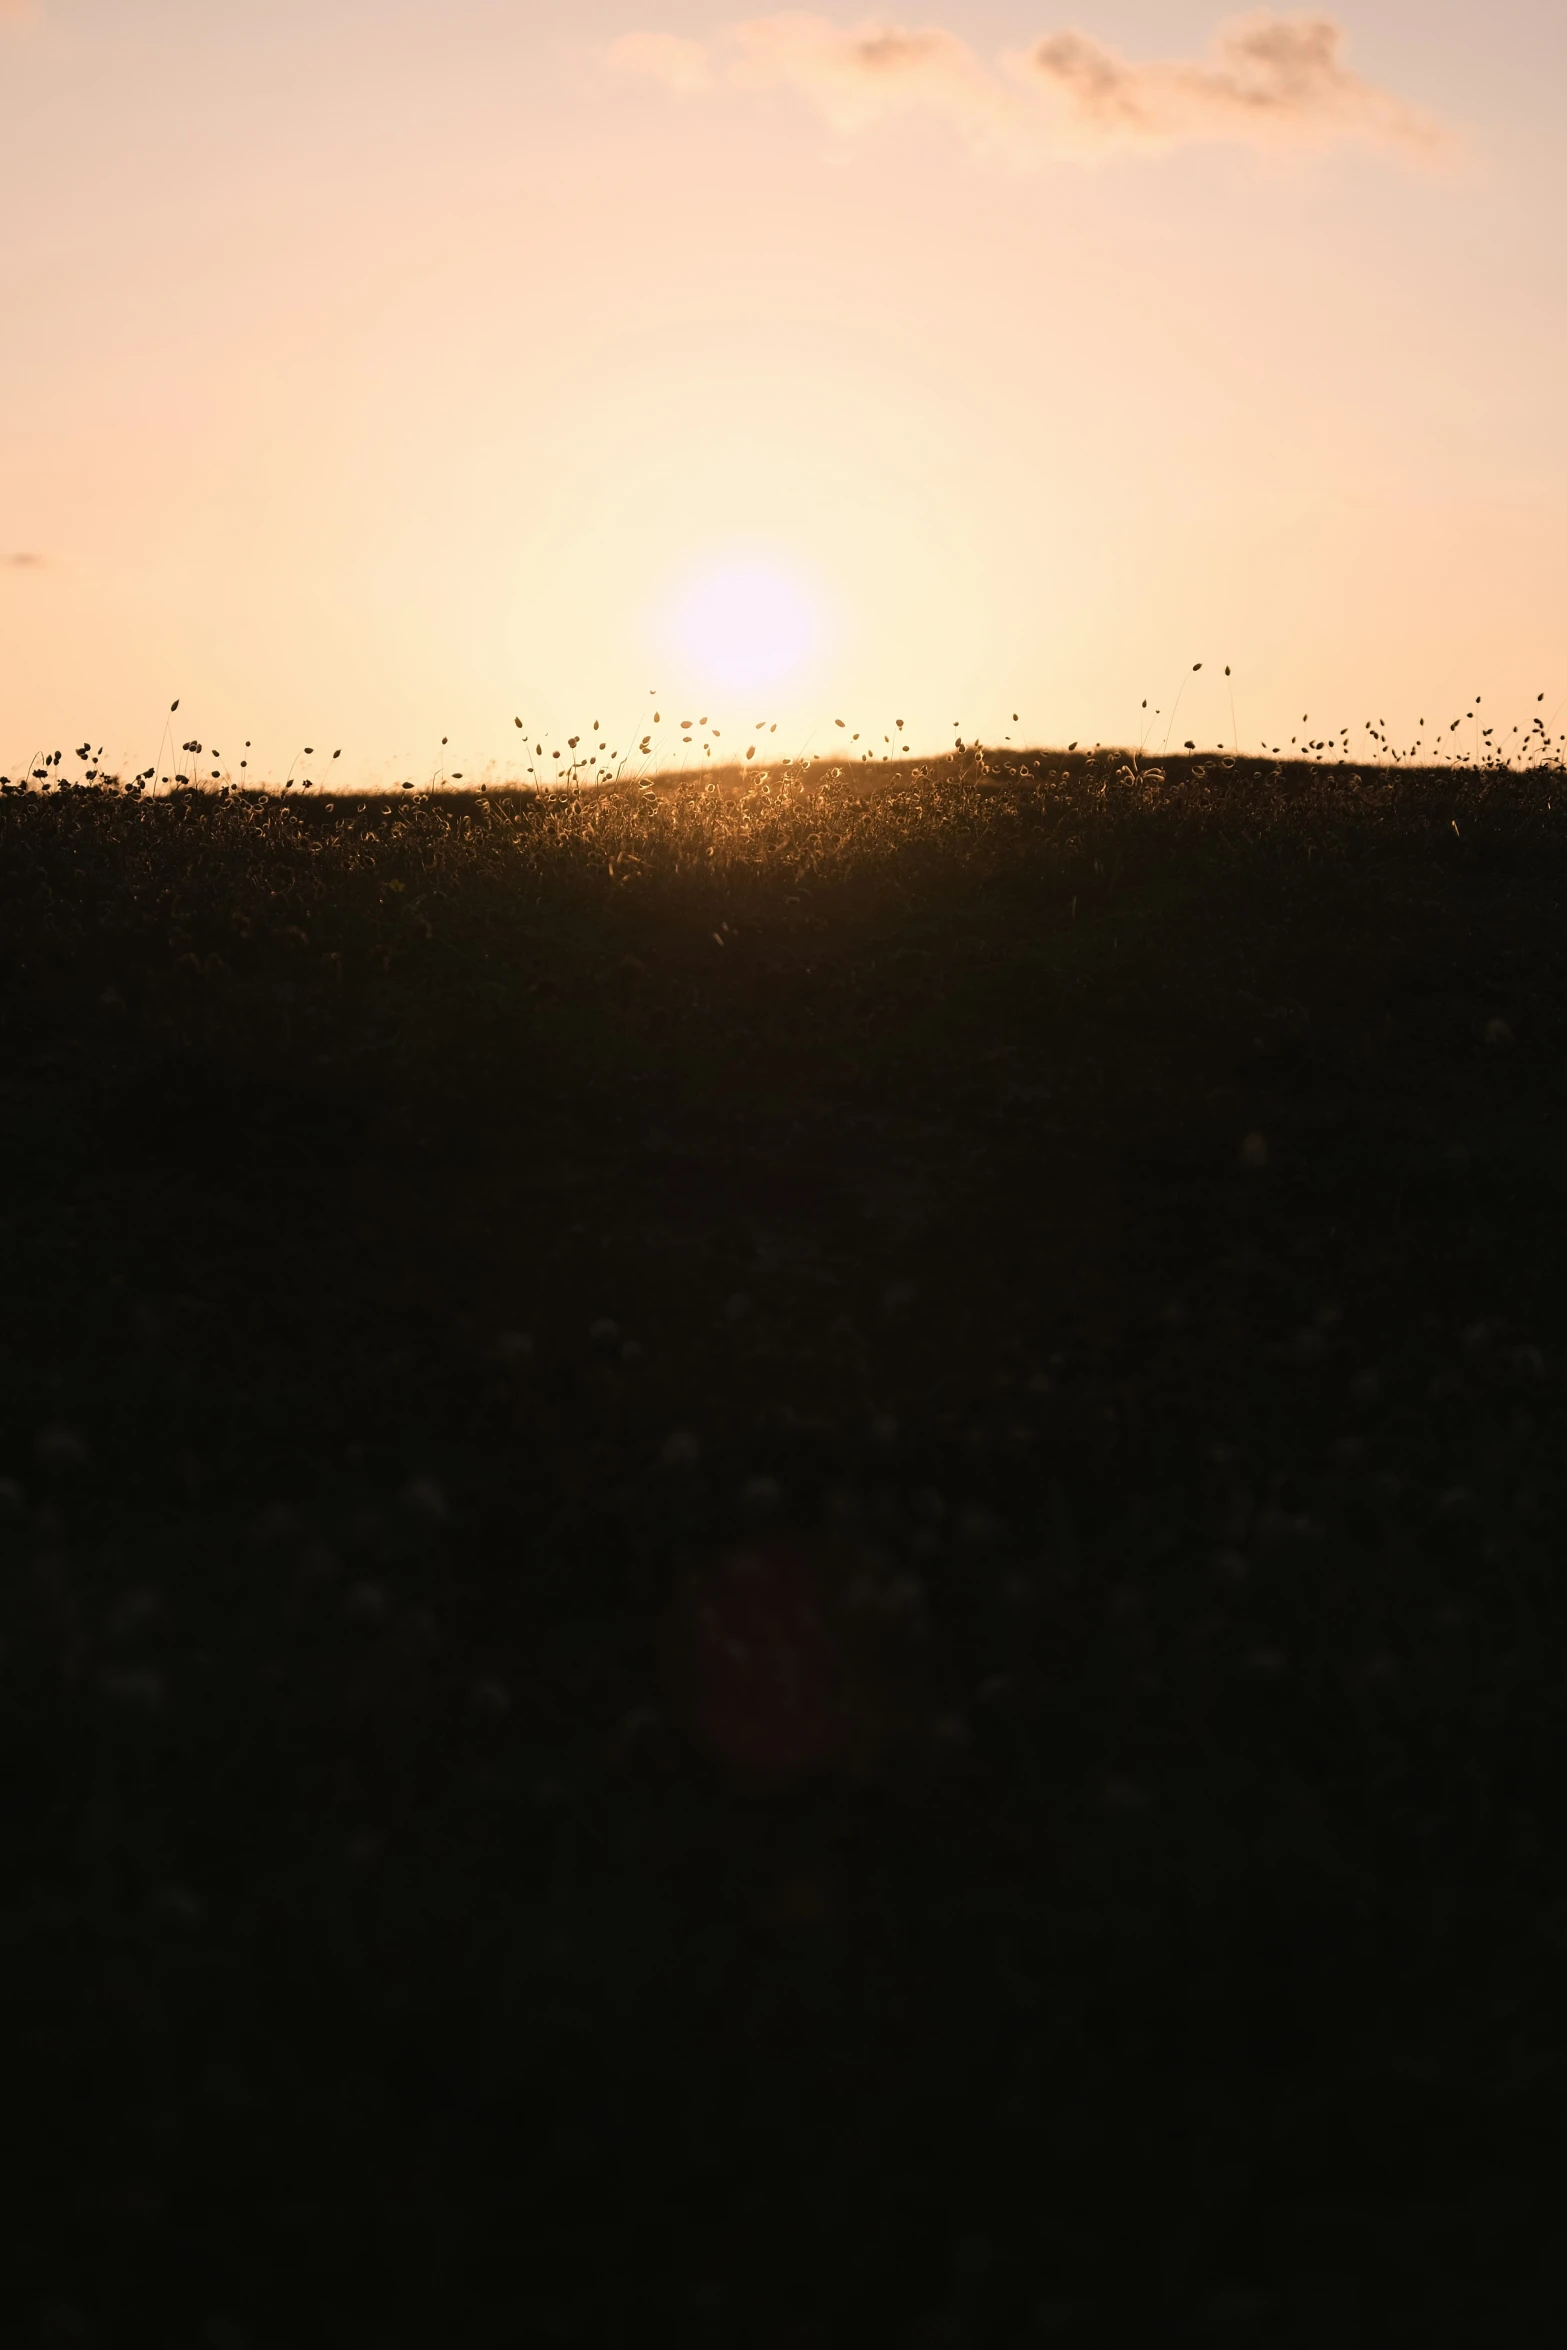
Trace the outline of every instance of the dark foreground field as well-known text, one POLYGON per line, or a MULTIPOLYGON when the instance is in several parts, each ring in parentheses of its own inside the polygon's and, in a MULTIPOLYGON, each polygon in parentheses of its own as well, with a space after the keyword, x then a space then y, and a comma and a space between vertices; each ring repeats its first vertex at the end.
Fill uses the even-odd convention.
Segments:
POLYGON ((1025 782, 956 761, 861 792, 859 771, 739 789, 314 805, 55 794, 0 804, 0 1454, 6 2199, 0 2332, 7 2341, 206 2350, 672 2342, 729 2346, 1556 2344, 1567 2312, 1567 1587, 1563 1587, 1567 1121, 1563 779, 1184 764, 1148 779, 1059 759, 1025 782))

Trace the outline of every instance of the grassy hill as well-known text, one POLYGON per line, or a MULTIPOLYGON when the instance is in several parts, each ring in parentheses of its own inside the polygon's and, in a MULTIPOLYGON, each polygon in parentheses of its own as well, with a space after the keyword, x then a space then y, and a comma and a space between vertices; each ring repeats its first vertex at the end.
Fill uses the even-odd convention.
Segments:
POLYGON ((29 2148, 3 2287, 22 2340, 213 2344, 677 2340, 712 2344, 1543 2341, 1560 2313, 1567 1650, 1562 1566, 1567 812, 1561 775, 969 754, 933 762, 537 794, 298 799, 64 791, 0 801, 0 1681, 12 2130, 29 2148))

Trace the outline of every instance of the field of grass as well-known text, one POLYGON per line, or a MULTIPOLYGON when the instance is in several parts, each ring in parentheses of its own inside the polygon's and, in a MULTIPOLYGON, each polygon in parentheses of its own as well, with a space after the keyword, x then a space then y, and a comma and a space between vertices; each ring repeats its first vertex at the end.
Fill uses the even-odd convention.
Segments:
POLYGON ((8 2340, 226 2350, 490 2343, 789 2345, 1546 2343, 1567 2313, 1560 2221, 1567 2075, 1567 1597, 1562 1584, 1567 1096, 1562 772, 963 756, 548 794, 297 799, 72 790, 0 801, 0 1704, 12 2242, 0 2284, 8 2340))

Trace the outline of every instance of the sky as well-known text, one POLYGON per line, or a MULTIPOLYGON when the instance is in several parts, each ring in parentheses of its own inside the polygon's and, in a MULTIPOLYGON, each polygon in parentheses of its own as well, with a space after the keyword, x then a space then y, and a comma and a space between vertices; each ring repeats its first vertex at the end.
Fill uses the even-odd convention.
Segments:
POLYGON ((182 739, 204 744, 190 769, 374 785, 447 773, 501 780, 589 747, 677 756, 680 719, 703 720, 713 755, 937 749, 953 741, 1283 743, 1381 722, 1400 741, 1479 707, 1500 735, 1567 697, 1567 143, 1567 9, 1551 0, 1344 0, 1336 10, 1242 12, 1174 0, 931 0, 905 17, 836 9, 754 14, 727 0, 0 0, 0 73, 10 140, 0 252, 0 770, 85 744, 114 772, 172 768, 182 739))

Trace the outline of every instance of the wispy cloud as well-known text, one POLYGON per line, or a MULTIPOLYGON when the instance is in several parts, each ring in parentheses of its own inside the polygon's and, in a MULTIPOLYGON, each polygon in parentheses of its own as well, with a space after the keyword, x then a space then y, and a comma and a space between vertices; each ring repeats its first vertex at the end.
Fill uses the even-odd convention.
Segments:
POLYGON ((44 564, 44 557, 36 552, 19 551, 5 555, 0 561, 6 568, 21 569, 35 569, 42 568, 44 564))
POLYGON ((1016 129, 1017 98, 959 37, 939 27, 912 29, 873 21, 844 29, 817 15, 788 12, 723 25, 704 43, 656 32, 634 33, 611 43, 606 56, 615 70, 648 77, 682 96, 716 90, 785 88, 803 98, 837 131, 854 134, 894 114, 922 113, 950 120, 983 144, 1006 138, 1016 129))
POLYGON ((895 113, 922 112, 943 116, 986 140, 1005 131, 1011 115, 1003 88, 962 39, 938 27, 912 29, 870 22, 844 32, 822 18, 792 13, 738 23, 726 34, 731 78, 751 86, 787 86, 816 106, 834 129, 853 133, 895 113))
POLYGON ((1451 144, 1451 134, 1429 115, 1353 73, 1345 62, 1345 31, 1331 16, 1260 11, 1221 24, 1205 58, 1129 61, 1078 31, 1058 31, 989 64, 957 35, 939 26, 909 28, 872 19, 844 28, 819 15, 791 12, 723 24, 704 42, 653 31, 631 34, 611 44, 606 57, 615 70, 649 78, 682 95, 768 86, 793 90, 840 133, 853 134, 898 114, 946 120, 982 149, 1028 160, 1218 141, 1277 144, 1349 137, 1430 157, 1451 144))
POLYGON ((1027 55, 1026 70, 1051 97, 1070 132, 1092 144, 1166 145, 1195 140, 1266 142, 1346 136, 1428 152, 1446 143, 1449 133, 1423 112, 1353 73, 1344 62, 1345 31, 1327 15, 1277 15, 1263 9, 1219 26, 1207 59, 1130 62, 1076 31, 1042 38, 1027 55))

